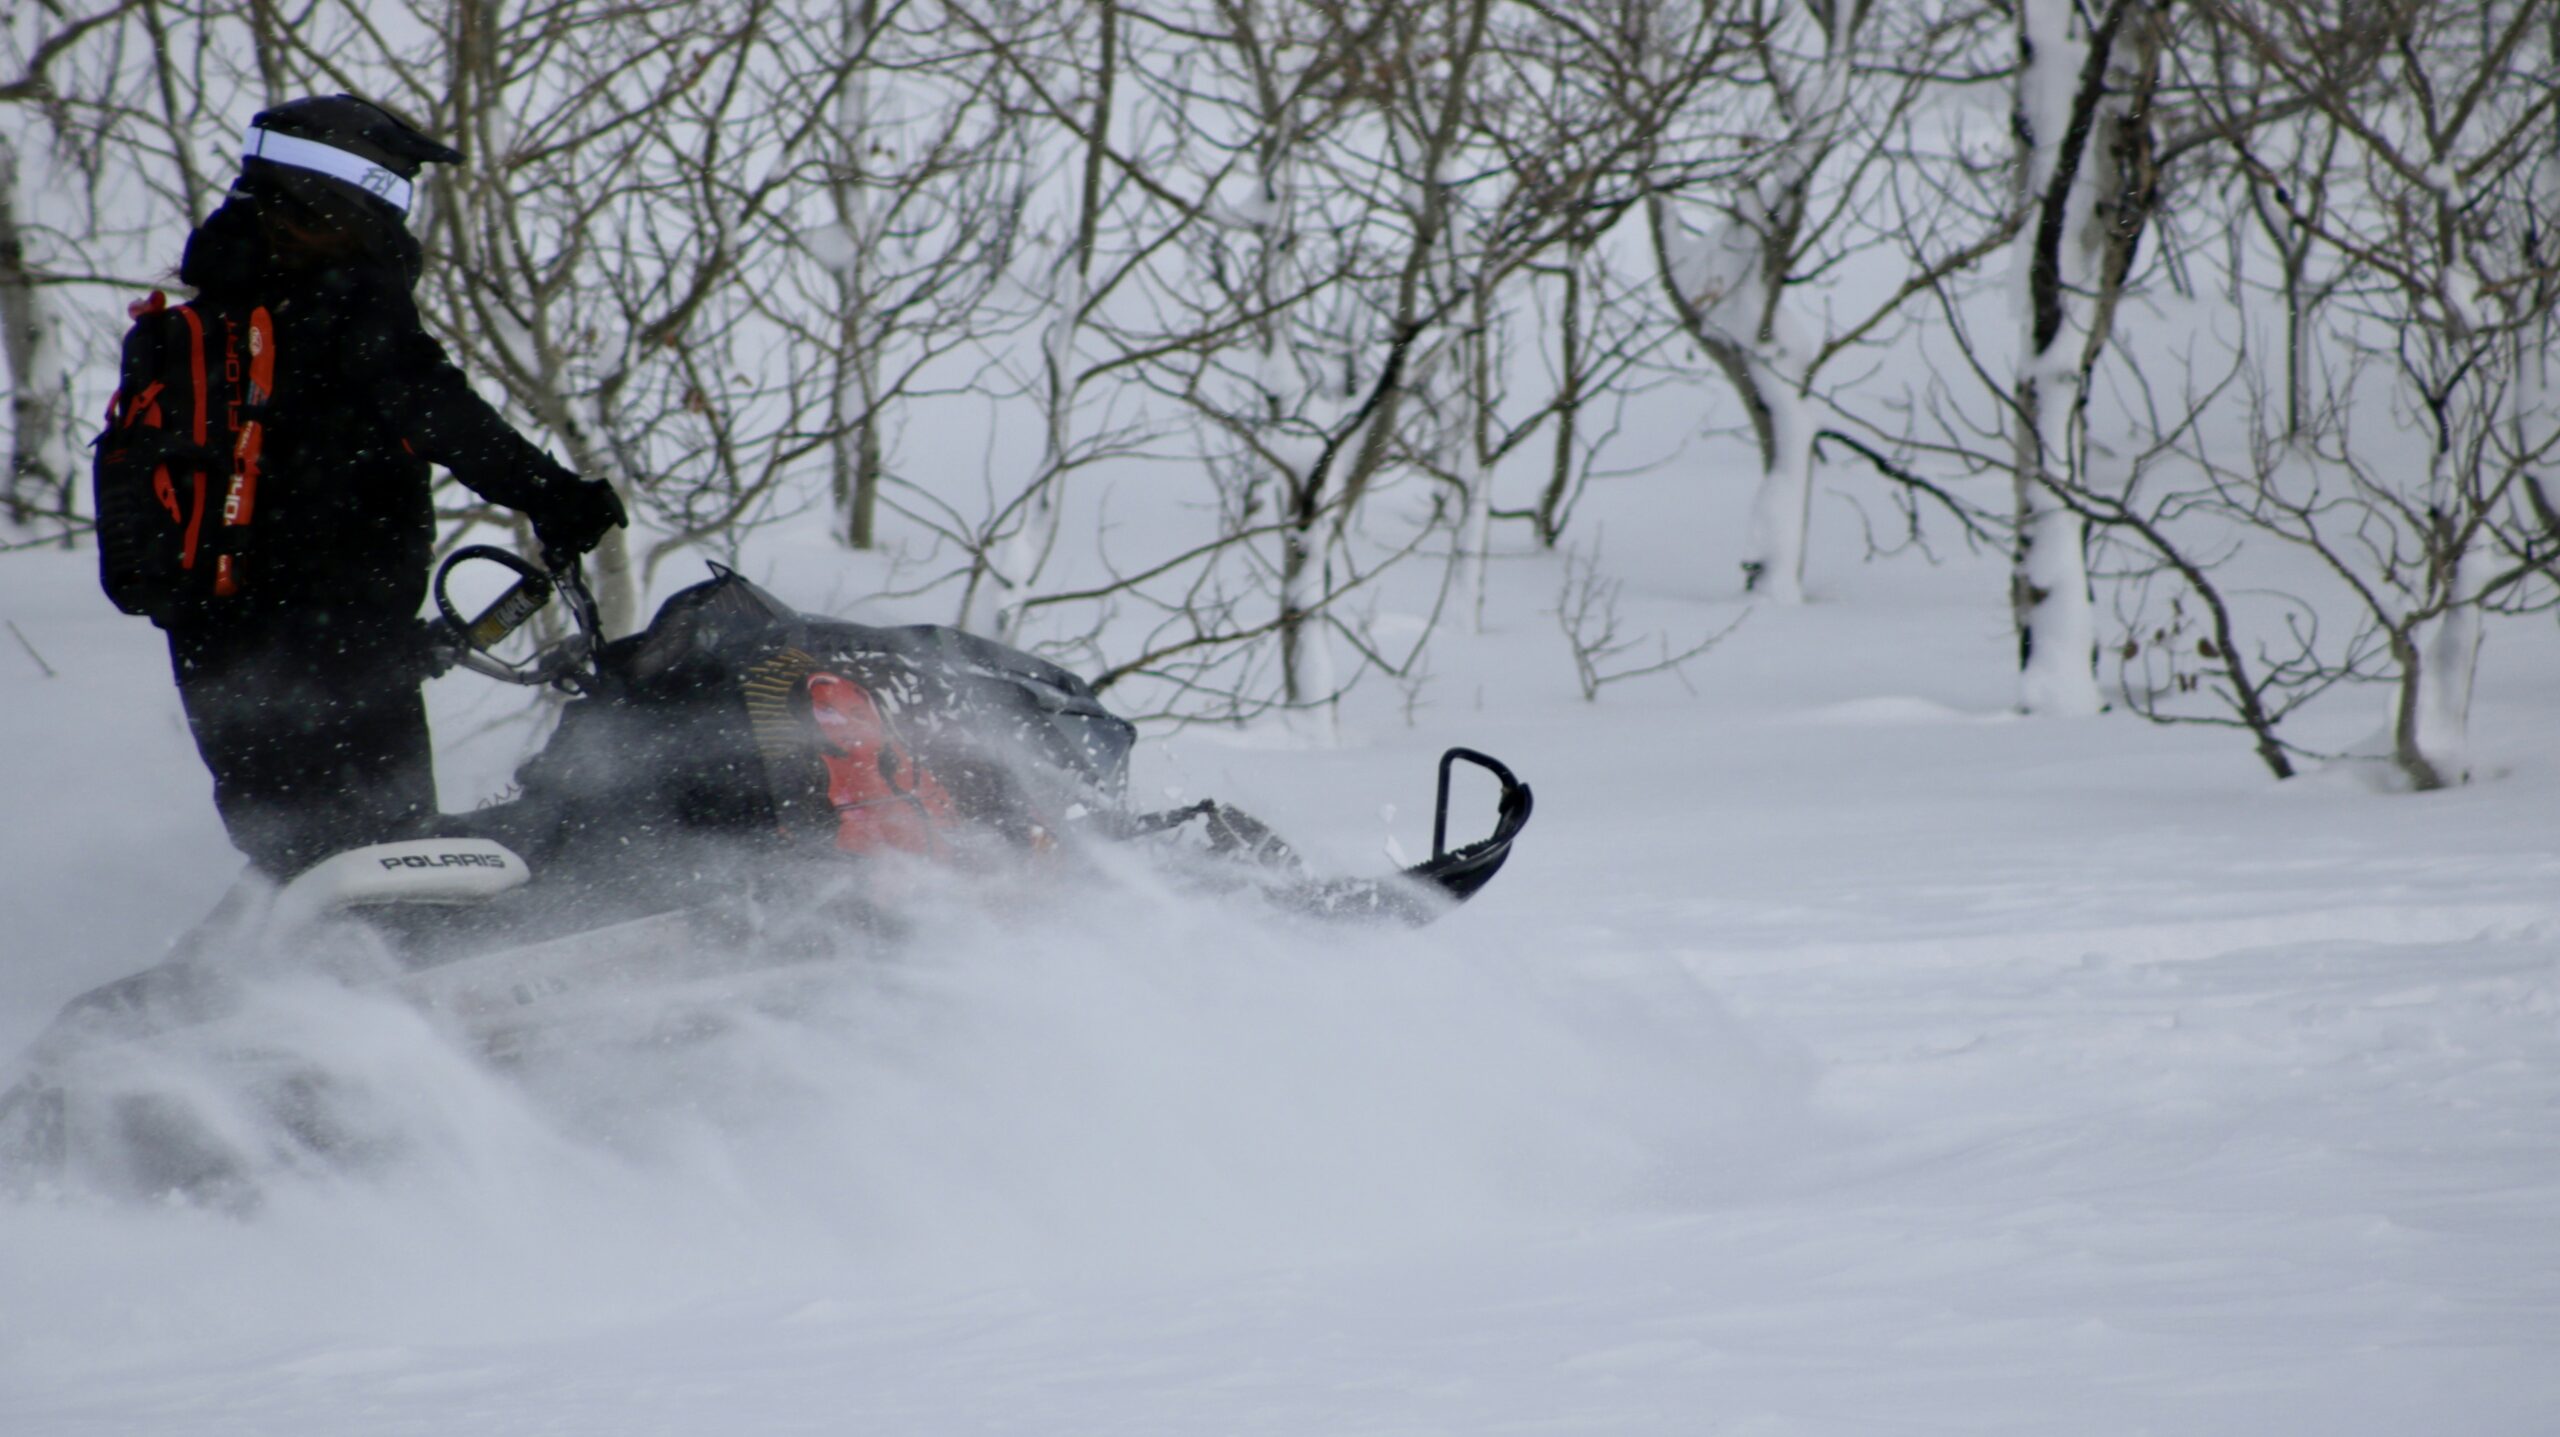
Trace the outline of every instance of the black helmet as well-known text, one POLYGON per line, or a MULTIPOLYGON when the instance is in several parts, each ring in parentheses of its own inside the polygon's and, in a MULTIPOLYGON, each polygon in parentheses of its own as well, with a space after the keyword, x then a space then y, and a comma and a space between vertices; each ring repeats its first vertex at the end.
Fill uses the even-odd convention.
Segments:
POLYGON ((434 140, 380 106, 345 93, 301 99, 260 112, 252 118, 243 157, 244 177, 260 163, 313 173, 404 213, 410 208, 411 184, 424 163, 459 163, 461 152, 434 140))

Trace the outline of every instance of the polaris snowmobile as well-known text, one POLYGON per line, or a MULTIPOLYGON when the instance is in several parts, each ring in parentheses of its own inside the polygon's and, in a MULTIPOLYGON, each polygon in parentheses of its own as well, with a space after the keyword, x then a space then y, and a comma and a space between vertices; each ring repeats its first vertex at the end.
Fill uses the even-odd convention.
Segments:
MULTIPOLYGON (((1042 659, 947 626, 869 627, 800 614, 730 569, 670 597, 642 633, 603 642, 593 599, 574 561, 546 570, 506 550, 480 545, 455 552, 434 577, 438 664, 569 694, 549 741, 519 769, 512 800, 440 821, 432 833, 335 854, 278 888, 248 876, 160 964, 76 998, 34 1047, 25 1076, 0 1099, 0 1181, 59 1170, 86 1145, 112 1151, 118 1185, 142 1192, 215 1188, 235 1164, 219 1143, 117 1078, 157 1044, 194 1040, 255 1061, 256 1036, 224 1031, 241 994, 233 960, 321 935, 344 982, 383 990, 460 1027, 497 1059, 620 990, 722 982, 895 946, 905 923, 895 898, 938 876, 1057 874, 1133 852, 1177 880, 1317 920, 1427 923, 1477 892, 1498 873, 1531 812, 1531 790, 1494 758, 1459 747, 1441 757, 1431 858, 1384 878, 1318 878, 1265 824, 1214 800, 1156 813, 1129 806, 1127 767, 1136 732, 1074 674, 1042 659), (1453 848, 1447 840, 1453 772, 1463 764, 1490 775, 1497 788, 1491 833, 1453 848), (486 611, 466 620, 449 595, 455 569, 473 561, 504 565, 516 580, 486 611), (520 663, 495 650, 557 596, 572 619, 568 637, 520 663)), ((294 1122, 301 1076, 281 1074, 270 1097, 301 1143, 326 1149, 325 1122, 294 1122)))

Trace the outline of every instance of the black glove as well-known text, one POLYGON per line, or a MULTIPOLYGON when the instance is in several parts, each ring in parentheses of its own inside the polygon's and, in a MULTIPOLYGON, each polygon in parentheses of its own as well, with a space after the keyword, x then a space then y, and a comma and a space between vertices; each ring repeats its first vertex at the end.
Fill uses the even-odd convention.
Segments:
POLYGON ((624 505, 608 480, 600 479, 573 479, 557 487, 545 508, 533 516, 533 527, 547 564, 555 566, 581 556, 593 549, 611 529, 628 525, 624 505))

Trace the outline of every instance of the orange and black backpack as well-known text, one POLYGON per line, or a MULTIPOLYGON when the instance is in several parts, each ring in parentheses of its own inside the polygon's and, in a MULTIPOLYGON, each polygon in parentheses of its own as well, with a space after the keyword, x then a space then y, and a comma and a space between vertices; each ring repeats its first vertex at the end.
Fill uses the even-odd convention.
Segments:
POLYGON ((254 581, 253 532, 266 415, 276 364, 274 323, 263 305, 235 314, 194 301, 172 306, 156 291, 130 308, 133 322, 123 345, 119 387, 94 448, 93 481, 103 589, 122 611, 161 620, 244 593, 254 581))

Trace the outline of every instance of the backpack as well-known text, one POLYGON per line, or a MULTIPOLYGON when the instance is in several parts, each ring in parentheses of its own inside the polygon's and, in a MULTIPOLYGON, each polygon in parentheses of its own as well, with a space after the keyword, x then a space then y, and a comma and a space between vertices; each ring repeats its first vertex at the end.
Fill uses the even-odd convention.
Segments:
POLYGON ((276 364, 273 318, 262 305, 240 315, 193 301, 173 306, 158 291, 129 307, 133 322, 123 344, 119 384, 94 447, 93 484, 102 587, 121 610, 163 622, 235 597, 252 583, 252 536, 266 415, 276 364))

